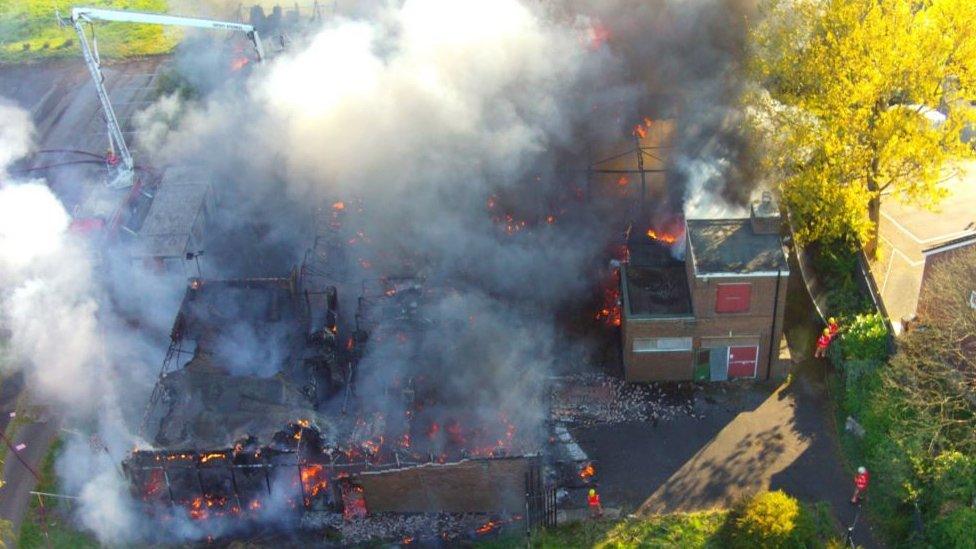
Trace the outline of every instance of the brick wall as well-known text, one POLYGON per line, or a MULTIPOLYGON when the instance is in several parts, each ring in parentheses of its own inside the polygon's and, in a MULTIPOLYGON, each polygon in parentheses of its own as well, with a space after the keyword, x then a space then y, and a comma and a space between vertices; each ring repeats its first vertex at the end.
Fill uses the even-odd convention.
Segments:
POLYGON ((526 475, 531 467, 537 466, 537 457, 514 457, 495 459, 474 459, 445 464, 430 464, 394 470, 360 473, 356 480, 363 487, 367 510, 371 512, 506 512, 513 513, 524 512, 526 500, 526 475))
POLYGON ((623 353, 627 381, 688 380, 693 379, 695 351, 703 346, 715 346, 718 337, 724 339, 724 344, 751 345, 758 343, 757 377, 762 379, 783 374, 779 371, 770 371, 770 333, 773 328, 774 303, 779 303, 775 313, 774 362, 778 355, 786 303, 788 277, 785 273, 779 280, 779 292, 777 297, 777 277, 735 277, 697 278, 689 272, 694 319, 637 319, 624 317, 622 325, 623 353), (746 313, 715 313, 716 290, 719 283, 748 283, 752 285, 750 307, 746 313), (690 353, 633 353, 633 339, 658 337, 692 337, 694 350, 690 353))
POLYGON ((633 343, 635 339, 667 337, 692 337, 696 332, 695 321, 691 319, 645 320, 626 320, 622 324, 624 362, 626 380, 636 382, 673 380, 690 380, 693 376, 693 352, 667 352, 635 353, 633 343))

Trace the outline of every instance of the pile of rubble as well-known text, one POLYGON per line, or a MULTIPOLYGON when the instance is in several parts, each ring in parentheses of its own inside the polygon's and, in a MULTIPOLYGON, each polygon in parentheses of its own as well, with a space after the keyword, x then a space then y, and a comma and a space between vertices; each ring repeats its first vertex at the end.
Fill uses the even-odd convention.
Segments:
POLYGON ((579 426, 613 423, 650 421, 655 423, 670 420, 679 415, 684 415, 699 419, 705 416, 698 402, 698 387, 691 383, 671 383, 629 384, 619 379, 599 374, 581 374, 556 379, 553 386, 551 396, 551 420, 579 426))
POLYGON ((309 531, 331 530, 337 533, 345 546, 377 541, 398 542, 402 544, 419 543, 426 544, 430 542, 472 539, 483 537, 504 527, 512 528, 520 524, 520 517, 505 519, 493 518, 483 513, 463 513, 415 514, 409 515, 393 513, 377 513, 354 520, 345 520, 340 513, 306 513, 302 519, 302 528, 309 531))

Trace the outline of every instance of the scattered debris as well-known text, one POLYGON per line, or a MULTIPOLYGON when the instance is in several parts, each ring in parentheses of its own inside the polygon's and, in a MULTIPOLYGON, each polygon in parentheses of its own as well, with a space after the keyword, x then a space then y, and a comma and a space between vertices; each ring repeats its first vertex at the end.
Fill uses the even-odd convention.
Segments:
POLYGON ((557 424, 554 428, 554 433, 556 440, 562 446, 565 453, 569 460, 578 463, 588 461, 588 456, 576 442, 564 424, 557 424))
MULTIPOLYGON (((699 419, 705 417, 697 403, 697 387, 690 383, 668 383, 630 384, 619 379, 599 374, 583 374, 560 378, 554 385, 552 393, 551 416, 554 421, 583 426, 607 423, 668 421, 679 415, 684 415, 699 419)), ((559 436, 558 426, 555 433, 559 436)))
POLYGON ((478 538, 505 526, 521 522, 522 516, 518 514, 508 518, 499 518, 480 513, 452 514, 445 513, 433 514, 419 514, 377 513, 352 521, 345 521, 340 513, 306 513, 302 520, 302 529, 316 531, 332 530, 341 536, 343 544, 358 544, 378 540, 408 540, 422 542, 438 539, 446 541, 478 538))
POLYGON ((848 416, 845 423, 845 431, 849 432, 858 438, 863 438, 866 433, 864 428, 852 417, 848 416))

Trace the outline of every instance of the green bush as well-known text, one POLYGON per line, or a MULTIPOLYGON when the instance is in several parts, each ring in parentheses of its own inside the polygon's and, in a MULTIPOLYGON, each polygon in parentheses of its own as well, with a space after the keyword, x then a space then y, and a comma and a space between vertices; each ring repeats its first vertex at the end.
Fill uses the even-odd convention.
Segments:
POLYGON ((839 317, 846 317, 871 311, 873 307, 870 300, 861 290, 855 277, 858 270, 856 248, 848 243, 842 242, 822 243, 815 251, 813 255, 813 261, 815 269, 828 286, 827 297, 827 308, 839 317))
POLYGON ((976 508, 970 507, 959 507, 936 520, 932 525, 928 536, 934 546, 944 548, 972 549, 976 547, 976 508))
POLYGON ((730 547, 743 549, 762 548, 774 549, 779 548, 814 547, 820 545, 814 520, 810 512, 794 498, 778 490, 769 492, 761 492, 745 500, 734 510, 729 522, 728 537, 730 547))
POLYGON ((887 342, 888 332, 882 316, 876 312, 871 314, 857 314, 846 326, 841 341, 841 347, 844 359, 848 361, 857 360, 882 361, 887 357, 887 342))
POLYGON ((934 459, 932 470, 933 484, 933 490, 939 499, 949 499, 957 501, 963 504, 976 501, 976 457, 965 455, 957 451, 948 451, 940 454, 934 459))

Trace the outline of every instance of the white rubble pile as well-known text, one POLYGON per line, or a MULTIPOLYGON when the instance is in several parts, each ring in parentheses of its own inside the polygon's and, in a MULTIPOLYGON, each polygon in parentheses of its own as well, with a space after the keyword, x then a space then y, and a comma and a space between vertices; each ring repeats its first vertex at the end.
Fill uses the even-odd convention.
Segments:
POLYGON ((465 513, 415 514, 409 515, 393 513, 376 513, 363 518, 347 521, 338 513, 306 513, 302 519, 302 528, 306 530, 320 531, 329 527, 338 531, 344 544, 356 544, 377 541, 408 543, 439 538, 445 541, 476 538, 482 535, 477 531, 491 521, 493 525, 491 531, 504 527, 511 527, 517 520, 502 520, 478 513, 465 513))
POLYGON ((668 421, 680 415, 701 419, 704 415, 697 403, 696 389, 690 384, 629 384, 619 379, 599 374, 582 374, 559 378, 552 389, 551 420, 581 426, 612 423, 651 421, 650 422, 668 421))

